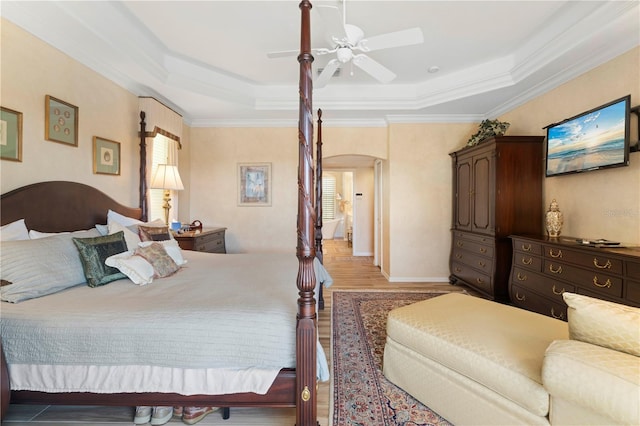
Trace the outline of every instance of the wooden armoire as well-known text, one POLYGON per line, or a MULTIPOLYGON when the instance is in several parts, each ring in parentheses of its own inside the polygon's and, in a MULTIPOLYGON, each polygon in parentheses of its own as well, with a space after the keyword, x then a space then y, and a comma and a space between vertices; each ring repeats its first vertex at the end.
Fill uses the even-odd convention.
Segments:
POLYGON ((496 136, 484 140, 478 144, 452 153, 453 173, 452 243, 450 257, 450 280, 452 284, 463 283, 477 290, 490 299, 504 302, 509 300, 508 285, 512 254, 510 234, 540 234, 543 230, 542 186, 543 174, 543 136, 496 136))

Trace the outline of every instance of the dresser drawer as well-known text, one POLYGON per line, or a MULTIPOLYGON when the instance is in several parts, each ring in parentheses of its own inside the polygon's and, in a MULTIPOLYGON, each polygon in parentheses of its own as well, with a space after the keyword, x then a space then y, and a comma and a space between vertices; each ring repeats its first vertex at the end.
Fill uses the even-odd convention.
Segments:
POLYGON ((635 281, 627 280, 626 283, 626 298, 630 302, 636 306, 640 306, 640 281, 635 281))
POLYGON ((640 263, 632 262, 633 261, 628 261, 626 262, 627 268, 627 276, 630 278, 640 281, 640 263))
POLYGON ((226 253, 225 238, 225 232, 226 228, 213 228, 200 231, 192 231, 179 234, 174 236, 183 250, 191 250, 214 253, 226 253))
POLYGON ((622 298, 622 280, 621 278, 590 270, 580 268, 560 262, 549 260, 545 260, 544 265, 544 273, 553 279, 566 280, 576 285, 577 287, 612 297, 622 298))
POLYGON ((545 315, 565 321, 567 321, 567 307, 565 303, 551 300, 537 294, 529 289, 515 285, 510 286, 510 294, 512 303, 516 306, 545 315))
POLYGON ((197 238, 195 242, 195 250, 200 251, 214 253, 225 253, 224 232, 217 232, 211 234, 203 235, 197 238))
POLYGON ((615 274, 622 274, 623 270, 623 262, 619 259, 612 258, 603 253, 587 253, 568 250, 560 247, 544 246, 544 253, 545 257, 560 260, 571 263, 598 271, 609 272, 615 274))
POLYGON ((460 238, 456 238, 454 242, 454 247, 458 249, 462 249, 474 253, 489 257, 494 257, 494 247, 492 243, 487 244, 483 244, 470 240, 460 238))
POLYGON ((461 232, 459 231, 455 231, 453 236, 457 239, 464 239, 482 244, 492 245, 494 241, 494 238, 477 234, 461 232))
POLYGON ((513 247, 514 251, 526 253, 534 255, 542 255, 542 245, 527 241, 528 240, 513 239, 513 247))
POLYGON ((541 272, 542 270, 542 258, 534 256, 528 253, 518 251, 514 251, 513 256, 513 266, 516 266, 534 271, 541 272))
POLYGON ((553 280, 546 276, 518 267, 514 267, 512 273, 511 282, 515 285, 524 288, 530 289, 544 296, 559 302, 563 302, 562 293, 575 291, 575 287, 569 284, 553 280))
POLYGON ((452 262, 452 272, 455 276, 469 285, 487 293, 492 293, 492 287, 491 276, 481 272, 467 265, 456 262, 452 262))
POLYGON ((492 273, 493 267, 493 259, 477 255, 467 251, 455 248, 454 251, 454 260, 459 263, 468 266, 472 267, 488 274, 492 273))

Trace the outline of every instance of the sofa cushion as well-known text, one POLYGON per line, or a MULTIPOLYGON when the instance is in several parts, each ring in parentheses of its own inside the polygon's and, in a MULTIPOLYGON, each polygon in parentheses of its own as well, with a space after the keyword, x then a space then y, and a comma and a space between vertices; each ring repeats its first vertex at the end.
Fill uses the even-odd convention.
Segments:
POLYGON ((567 323, 528 311, 467 295, 452 293, 392 310, 388 315, 387 336, 400 344, 429 358, 481 384, 539 416, 547 416, 549 408, 549 397, 542 385, 541 371, 545 350, 553 340, 568 339, 567 323))
POLYGON ((570 338, 634 355, 640 357, 640 309, 633 307, 597 299, 582 295, 565 292, 563 297, 568 306, 568 319, 570 338))
MULTIPOLYGON (((560 340, 552 343, 546 351, 542 372, 543 384, 553 398, 570 402, 580 407, 585 407, 592 411, 613 419, 620 424, 640 424, 640 360, 635 356, 587 343, 574 340, 560 340)), ((563 412, 556 415, 562 416, 563 412)))

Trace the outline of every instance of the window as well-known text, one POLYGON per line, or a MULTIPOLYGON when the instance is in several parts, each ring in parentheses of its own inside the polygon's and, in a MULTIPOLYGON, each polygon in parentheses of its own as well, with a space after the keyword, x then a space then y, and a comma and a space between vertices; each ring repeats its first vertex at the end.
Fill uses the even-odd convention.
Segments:
MULTIPOLYGON (((153 143, 152 164, 151 170, 147 173, 151 173, 148 178, 151 178, 158 164, 167 164, 169 156, 169 144, 171 140, 159 134, 154 139, 153 143)), ((163 205, 164 190, 160 189, 148 189, 149 196, 148 217, 149 221, 160 219, 164 220, 165 215, 163 205)))
POLYGON ((334 176, 328 176, 322 178, 322 220, 330 220, 335 218, 335 210, 336 184, 336 180, 334 176))

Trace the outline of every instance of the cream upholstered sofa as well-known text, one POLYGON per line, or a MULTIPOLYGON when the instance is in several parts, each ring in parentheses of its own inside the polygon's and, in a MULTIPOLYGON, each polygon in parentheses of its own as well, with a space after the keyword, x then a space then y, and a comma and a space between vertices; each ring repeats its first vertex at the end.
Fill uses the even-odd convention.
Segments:
POLYGON ((640 424, 640 309, 565 292, 564 297, 568 307, 568 323, 521 309, 462 294, 448 294, 393 310, 389 313, 383 368, 385 376, 394 383, 454 424, 499 425, 538 425, 561 424, 585 425, 640 424))

